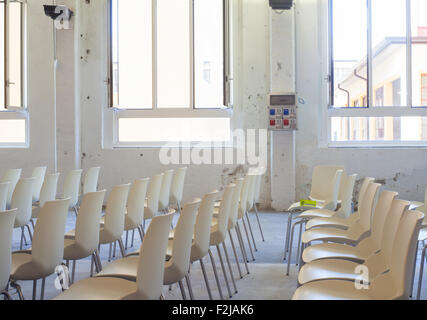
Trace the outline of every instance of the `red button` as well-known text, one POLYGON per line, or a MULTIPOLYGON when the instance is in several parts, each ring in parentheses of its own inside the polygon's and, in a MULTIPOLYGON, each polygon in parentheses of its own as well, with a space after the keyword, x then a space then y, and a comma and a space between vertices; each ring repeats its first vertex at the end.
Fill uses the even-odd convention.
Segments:
POLYGON ((275 126, 276 124, 276 120, 270 120, 270 124, 271 126, 275 126))
POLYGON ((288 120, 284 120, 284 126, 289 126, 290 125, 290 121, 288 120))

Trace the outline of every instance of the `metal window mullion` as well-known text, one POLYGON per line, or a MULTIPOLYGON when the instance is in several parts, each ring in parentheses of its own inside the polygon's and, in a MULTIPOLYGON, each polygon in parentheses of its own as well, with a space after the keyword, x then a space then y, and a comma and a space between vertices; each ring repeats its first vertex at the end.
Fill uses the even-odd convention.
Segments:
POLYGON ((26 56, 26 43, 25 39, 26 29, 26 24, 24 2, 20 2, 20 15, 21 19, 20 23, 21 27, 21 46, 20 50, 21 72, 20 86, 21 100, 21 107, 25 107, 26 105, 25 97, 26 87, 25 75, 26 71, 26 63, 24 63, 24 56, 26 56))
POLYGON ((189 0, 190 2, 190 13, 189 17, 190 21, 189 25, 190 27, 189 33, 190 32, 190 71, 189 69, 190 75, 190 106, 188 106, 192 109, 196 109, 195 102, 195 30, 194 32, 195 27, 194 6, 194 0, 189 0))
POLYGON ((334 60, 333 47, 334 43, 333 38, 333 0, 329 0, 328 7, 329 5, 328 12, 329 10, 328 20, 329 18, 328 31, 328 41, 329 39, 328 47, 330 74, 328 78, 329 82, 329 105, 334 106, 334 92, 335 88, 334 71, 334 60))
POLYGON ((413 107, 412 94, 412 32, 411 9, 411 0, 406 0, 406 35, 407 39, 406 44, 406 63, 407 73, 406 71, 407 77, 407 107, 413 107))
POLYGON ((368 80, 367 82, 368 108, 373 106, 373 85, 372 87, 373 81, 373 61, 372 38, 372 0, 367 0, 367 49, 368 53, 367 58, 367 76, 368 80))
POLYGON ((9 52, 8 53, 9 44, 9 0, 5 0, 4 15, 4 75, 5 79, 4 88, 4 100, 5 98, 4 104, 5 102, 4 108, 8 110, 9 102, 9 58, 8 60, 9 52))
POLYGON ((106 82, 108 87, 108 103, 110 108, 114 108, 114 100, 113 96, 114 92, 114 88, 113 65, 113 42, 112 19, 113 19, 112 12, 112 1, 114 0, 109 0, 107 4, 107 41, 108 63, 107 78, 106 82))
POLYGON ((157 0, 152 0, 152 109, 157 109, 158 107, 158 85, 157 80, 158 82, 157 71, 157 0))
POLYGON ((230 103, 231 97, 230 98, 231 90, 231 77, 230 72, 231 68, 230 63, 230 16, 229 14, 230 4, 228 0, 223 0, 223 63, 224 67, 223 76, 223 103, 225 107, 230 107, 230 103))

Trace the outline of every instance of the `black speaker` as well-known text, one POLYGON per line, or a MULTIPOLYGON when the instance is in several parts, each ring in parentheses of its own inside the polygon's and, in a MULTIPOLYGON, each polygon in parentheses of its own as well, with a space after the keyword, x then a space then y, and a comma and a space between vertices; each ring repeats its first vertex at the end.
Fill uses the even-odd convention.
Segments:
POLYGON ((293 4, 293 0, 269 0, 269 3, 273 10, 288 10, 292 8, 293 4))

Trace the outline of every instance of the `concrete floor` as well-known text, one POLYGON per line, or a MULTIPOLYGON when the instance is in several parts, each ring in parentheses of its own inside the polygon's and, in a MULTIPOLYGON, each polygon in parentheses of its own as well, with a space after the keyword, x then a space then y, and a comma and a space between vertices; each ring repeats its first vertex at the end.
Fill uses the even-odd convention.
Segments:
MULTIPOLYGON (((233 296, 231 300, 290 300, 297 287, 297 268, 292 266, 289 278, 285 274, 285 265, 283 260, 284 240, 284 233, 288 215, 276 213, 266 212, 260 215, 266 242, 262 242, 255 216, 251 213, 251 220, 258 251, 254 253, 256 261, 249 263, 250 274, 237 281, 239 277, 230 242, 227 237, 227 246, 232 264, 238 290, 238 293, 233 296)), ((191 268, 191 282, 196 300, 207 300, 208 296, 199 263, 195 263, 191 268)), ((77 262, 76 273, 76 281, 90 277, 90 258, 77 262)), ((205 263, 214 299, 219 299, 219 294, 215 280, 211 263, 206 256, 205 263)), ((54 286, 56 276, 52 275, 46 281, 45 299, 52 299, 60 293, 54 286)), ((172 300, 182 299, 180 289, 176 284, 171 291, 164 287, 165 299, 172 300)), ((222 290, 224 294, 224 298, 228 299, 227 291, 216 250, 214 247, 212 250, 215 257, 218 271, 222 285, 222 290)), ((32 299, 32 281, 20 281, 26 299, 32 299)), ((108 246, 102 246, 101 251, 102 266, 108 265, 108 246)), ((15 230, 14 235, 13 250, 19 250, 20 230, 15 230)), ((67 220, 67 231, 74 228, 75 222, 74 214, 70 213, 67 220)), ((427 299, 427 275, 424 275, 422 298, 427 299)), ((135 235, 134 248, 129 248, 127 252, 134 252, 140 245, 139 236, 135 235)), ((38 281, 38 296, 40 293, 41 281, 38 281)), ((121 258, 118 247, 116 258, 121 258)), ((241 267, 243 273, 245 269, 242 262, 241 267)), ((416 275, 416 284, 418 276, 418 265, 416 275)), ((17 299, 17 294, 12 298, 17 299)), ((232 284, 229 278, 232 291, 232 284)), ((240 258, 240 249, 238 253, 240 258)), ((229 272, 227 267, 227 276, 229 272)))

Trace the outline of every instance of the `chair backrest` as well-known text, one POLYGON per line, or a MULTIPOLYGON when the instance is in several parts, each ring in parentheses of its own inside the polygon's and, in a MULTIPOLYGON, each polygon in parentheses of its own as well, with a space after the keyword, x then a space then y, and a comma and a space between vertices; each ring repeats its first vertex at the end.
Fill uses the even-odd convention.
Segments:
POLYGON ((343 213, 345 218, 348 218, 352 213, 352 205, 354 189, 355 184, 357 176, 357 174, 349 175, 343 174, 341 177, 341 184, 345 184, 345 189, 343 193, 341 207, 339 211, 343 213))
POLYGON ((402 220, 402 217, 409 207, 410 203, 407 201, 395 199, 392 204, 390 211, 384 224, 382 237, 381 240, 381 252, 383 256, 386 260, 387 265, 390 266, 391 262, 392 252, 393 248, 393 244, 397 234, 397 231, 402 220))
POLYGON ((249 178, 249 185, 247 201, 247 210, 249 211, 252 209, 255 197, 255 192, 257 176, 256 175, 251 173, 252 174, 248 174, 249 178))
POLYGON ((337 207, 339 194, 341 183, 341 179, 343 174, 345 175, 344 171, 342 170, 337 170, 334 176, 332 183, 332 188, 330 194, 330 198, 325 199, 325 204, 327 204, 327 209, 335 211, 337 207))
POLYGON ((159 210, 159 199, 162 182, 164 175, 164 173, 153 176, 149 185, 147 193, 147 206, 145 209, 145 214, 144 219, 150 219, 157 215, 157 214, 159 210))
POLYGON ((85 251, 89 255, 95 251, 99 244, 99 238, 100 222, 102 210, 102 206, 105 198, 106 190, 96 192, 88 193, 83 196, 79 210, 79 213, 77 217, 75 233, 75 239, 80 248, 85 251))
POLYGON ((196 219, 197 213, 201 203, 201 199, 195 199, 194 201, 185 205, 179 219, 175 229, 173 243, 172 254, 171 258, 169 262, 173 265, 174 269, 179 272, 179 277, 183 278, 188 271, 189 270, 192 241, 194 233, 196 219))
POLYGON ((234 184, 229 184, 229 185, 225 187, 225 188, 218 215, 218 231, 221 236, 222 239, 225 239, 227 231, 228 231, 228 222, 231 210, 231 206, 234 190, 237 186, 234 184))
POLYGON ((131 187, 129 193, 127 204, 127 217, 133 222, 135 226, 139 226, 142 224, 144 216, 144 206, 147 193, 148 186, 150 179, 146 178, 144 179, 140 179, 134 182, 131 187))
POLYGON ((318 200, 324 200, 333 198, 331 192, 333 188, 333 181, 337 170, 341 170, 345 171, 345 166, 324 166, 322 165, 314 167, 312 177, 312 183, 310 195, 310 198, 318 200))
POLYGON ((42 188, 40 192, 39 199, 40 201, 38 206, 42 207, 46 201, 52 201, 56 199, 58 181, 59 179, 59 173, 54 173, 56 174, 48 174, 44 180, 42 188))
POLYGON ((424 217, 423 213, 416 211, 406 211, 399 225, 393 245, 390 272, 380 276, 373 281, 372 287, 372 291, 376 297, 383 299, 409 299, 414 270, 413 266, 415 258, 419 231, 421 227, 424 217), (390 285, 392 283, 392 289, 390 285))
POLYGON ((173 216, 173 213, 160 216, 154 217, 151 222, 144 237, 143 243, 140 248, 140 252, 137 273, 137 289, 136 296, 138 299, 153 300, 159 300, 162 293, 164 273, 165 257, 168 244, 168 237, 173 216))
POLYGON ((44 206, 40 210, 35 228, 32 245, 32 259, 36 264, 42 268, 42 272, 46 275, 53 273, 56 266, 62 264, 64 248, 64 240, 66 220, 68 212, 70 198, 46 202, 44 206))
POLYGON ((174 170, 169 170, 164 172, 164 174, 160 191, 159 200, 159 210, 163 210, 168 208, 169 206, 170 194, 172 181, 174 173, 174 170))
POLYGON ((376 180, 374 178, 370 177, 366 177, 363 182, 359 192, 358 201, 358 210, 356 211, 359 211, 359 209, 361 206, 362 205, 365 193, 370 183, 372 183, 376 180))
POLYGON ((239 220, 243 217, 247 210, 247 201, 249 193, 250 183, 250 177, 248 176, 247 175, 244 179, 241 193, 240 197, 238 213, 238 218, 239 220))
POLYGON ((15 222, 15 228, 20 227, 27 225, 30 220, 32 216, 32 198, 33 192, 34 178, 28 178, 24 179, 20 179, 17 184, 13 194, 11 204, 11 208, 18 208, 16 215, 15 222))
POLYGON ((192 261, 198 260, 204 257, 208 253, 210 237, 210 232, 213 214, 215 203, 219 196, 219 191, 215 191, 208 193, 204 196, 202 200, 199 208, 199 212, 196 219, 194 235, 194 241, 191 256, 192 254, 192 261))
POLYGON ((372 219, 375 204, 381 185, 376 183, 371 183, 366 190, 360 210, 360 218, 359 222, 363 229, 367 231, 371 229, 372 219))
POLYGON ((37 167, 33 169, 32 176, 35 180, 33 194, 33 202, 35 202, 39 201, 41 189, 45 178, 47 167, 37 167))
POLYGON ((384 229, 383 230, 388 215, 391 211, 392 206, 393 202, 399 193, 390 191, 383 191, 380 195, 374 211, 372 222, 371 236, 378 249, 382 248, 381 247, 381 242, 384 229))
POLYGON ((85 194, 91 192, 96 192, 97 190, 98 180, 100 171, 100 167, 91 167, 93 168, 89 168, 85 176, 83 186, 83 194, 85 194))
POLYGON ((12 238, 15 218, 17 209, 14 209, 9 211, 0 211, 0 292, 6 289, 6 287, 9 281, 11 268, 11 252, 12 238))
POLYGON ((79 199, 79 192, 81 180, 82 171, 83 170, 79 169, 78 170, 74 170, 70 171, 66 177, 64 182, 63 195, 64 198, 71 198, 70 203, 70 207, 74 207, 77 203, 79 199))
POLYGON ((183 191, 184 187, 186 174, 187 170, 187 167, 183 167, 185 168, 180 168, 175 171, 175 174, 172 181, 171 192, 171 201, 177 204, 181 203, 183 195, 183 191))
POLYGON ((2 182, 9 182, 9 186, 7 200, 7 207, 10 207, 12 197, 16 186, 21 176, 22 170, 23 169, 10 169, 5 172, 5 173, 1 181, 2 182))
POLYGON ((126 208, 130 184, 125 184, 113 187, 112 191, 109 196, 107 203, 105 214, 105 220, 104 229, 109 233, 112 238, 118 240, 122 235, 124 231, 124 224, 126 208))
POLYGON ((0 184, 0 212, 1 212, 5 211, 7 206, 7 202, 9 187, 10 182, 3 182, 1 183, 0 184))
POLYGON ((238 179, 234 182, 236 186, 234 190, 231 205, 229 217, 228 229, 234 228, 236 226, 237 218, 238 220, 239 201, 243 185, 244 180, 245 179, 242 178, 238 179))

